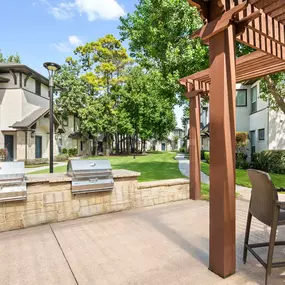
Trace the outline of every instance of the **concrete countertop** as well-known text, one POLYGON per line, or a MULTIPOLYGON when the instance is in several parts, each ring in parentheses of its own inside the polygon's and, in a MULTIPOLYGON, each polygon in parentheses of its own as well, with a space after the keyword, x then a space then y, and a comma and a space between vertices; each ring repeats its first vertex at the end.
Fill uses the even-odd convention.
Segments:
MULTIPOLYGON (((65 173, 55 173, 51 174, 27 174, 26 177, 26 182, 29 183, 42 183, 46 182, 51 183, 55 183, 68 182, 72 181, 72 178, 70 177, 65 173)), ((112 171, 114 179, 119 178, 137 177, 141 175, 139 172, 132 171, 121 169, 119 170, 114 170, 112 171)))

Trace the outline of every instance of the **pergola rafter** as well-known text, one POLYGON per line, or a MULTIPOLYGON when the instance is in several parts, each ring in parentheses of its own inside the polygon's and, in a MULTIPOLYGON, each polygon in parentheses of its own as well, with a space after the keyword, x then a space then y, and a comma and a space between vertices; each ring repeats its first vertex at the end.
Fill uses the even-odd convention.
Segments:
POLYGON ((235 133, 236 117, 235 110, 236 82, 242 82, 285 70, 285 0, 188 0, 190 5, 197 7, 204 22, 204 26, 191 37, 199 37, 209 46, 210 56, 210 68, 180 79, 180 83, 186 87, 186 96, 190 102, 190 198, 195 200, 200 198, 200 111, 200 98, 209 95, 211 128, 210 151, 210 255, 209 269, 224 278, 235 273, 236 264, 235 231, 235 133), (235 48, 236 40, 254 48, 255 52, 236 59, 235 48))
MULTIPOLYGON (((280 72, 285 70, 285 61, 260 51, 254 52, 236 59, 236 82, 239 83, 245 81, 259 78, 263 76, 280 72)), ((180 80, 180 84, 186 86, 187 83, 193 84, 194 82, 198 82, 197 87, 200 92, 209 92, 211 80, 210 77, 210 68, 194 74, 181 79, 180 80)), ((192 87, 192 91, 194 91, 192 87)))

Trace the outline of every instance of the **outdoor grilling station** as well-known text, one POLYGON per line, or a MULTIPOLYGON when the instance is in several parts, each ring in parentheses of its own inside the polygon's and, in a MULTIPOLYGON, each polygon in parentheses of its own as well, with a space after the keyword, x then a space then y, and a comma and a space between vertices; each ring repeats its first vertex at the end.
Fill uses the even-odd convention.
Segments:
POLYGON ((0 203, 5 202, 25 200, 27 199, 27 192, 26 179, 24 171, 24 162, 1 162, 0 165, 0 203))
MULTIPOLYGON (((73 160, 69 160, 67 167, 67 175, 72 178, 71 185, 71 190, 72 194, 85 194, 97 192, 112 191, 114 188, 114 182, 111 165, 108 160, 80 160, 77 159, 73 160)), ((27 188, 27 178, 24 172, 24 162, 0 162, 0 203, 27 200, 28 193, 27 188)))
POLYGON ((80 194, 96 192, 112 191, 114 187, 114 182, 113 178, 111 165, 108 160, 69 160, 67 167, 67 173, 72 179, 72 184, 71 188, 73 194, 80 194))

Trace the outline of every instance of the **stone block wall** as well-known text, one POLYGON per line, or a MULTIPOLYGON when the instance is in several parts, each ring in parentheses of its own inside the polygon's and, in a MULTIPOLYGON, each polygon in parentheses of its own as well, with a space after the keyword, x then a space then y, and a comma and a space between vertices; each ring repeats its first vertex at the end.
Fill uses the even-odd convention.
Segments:
POLYGON ((189 181, 186 179, 179 179, 142 183, 138 183, 137 178, 139 173, 127 171, 114 170, 114 177, 115 183, 114 190, 109 192, 100 192, 87 194, 73 195, 71 191, 71 185, 70 178, 62 174, 38 175, 32 175, 28 176, 28 196, 26 201, 20 201, 0 203, 0 232, 16 229, 25 228, 42 224, 58 222, 113 212, 127 210, 133 208, 142 207, 182 200, 189 198, 189 181))

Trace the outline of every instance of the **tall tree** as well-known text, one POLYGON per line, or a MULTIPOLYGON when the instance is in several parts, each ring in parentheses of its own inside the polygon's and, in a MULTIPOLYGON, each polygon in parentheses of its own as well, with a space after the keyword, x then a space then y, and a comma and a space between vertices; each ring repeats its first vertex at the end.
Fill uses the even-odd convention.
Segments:
POLYGON ((91 42, 79 47, 75 50, 75 54, 78 55, 80 64, 85 72, 82 76, 83 80, 84 80, 93 86, 101 100, 105 109, 104 112, 104 126, 103 131, 105 135, 104 148, 107 155, 110 151, 112 136, 114 135, 118 144, 118 126, 117 111, 118 101, 117 92, 113 92, 111 91, 116 90, 117 86, 122 85, 126 79, 124 74, 126 66, 132 63, 132 59, 128 55, 126 49, 123 47, 121 42, 112 35, 106 35, 95 42, 91 42))
POLYGON ((176 95, 183 92, 183 88, 181 88, 177 82, 178 79, 208 67, 208 48, 199 41, 190 39, 190 35, 197 29, 202 26, 202 22, 196 9, 189 6, 186 0, 140 0, 134 12, 121 18, 121 24, 119 28, 121 31, 121 36, 123 40, 128 40, 131 54, 142 66, 148 69, 153 68, 158 69, 161 75, 160 82, 160 93, 173 102, 176 102, 176 95))
POLYGON ((56 107, 55 112, 65 119, 70 113, 75 116, 79 116, 79 110, 86 105, 87 101, 87 97, 93 95, 93 86, 86 82, 81 76, 81 67, 77 61, 70 57, 66 59, 66 63, 62 66, 60 70, 56 75, 55 80, 55 84, 61 88, 59 95, 56 99, 56 107))
POLYGON ((112 87, 116 85, 124 82, 124 70, 126 66, 132 62, 131 58, 128 55, 126 49, 122 46, 121 42, 112 35, 107 35, 95 42, 91 42, 79 47, 75 50, 75 54, 78 55, 82 66, 86 72, 86 73, 83 77, 91 84, 96 88, 101 91, 105 91, 106 93, 110 94, 112 87))

